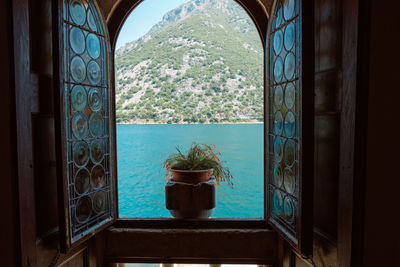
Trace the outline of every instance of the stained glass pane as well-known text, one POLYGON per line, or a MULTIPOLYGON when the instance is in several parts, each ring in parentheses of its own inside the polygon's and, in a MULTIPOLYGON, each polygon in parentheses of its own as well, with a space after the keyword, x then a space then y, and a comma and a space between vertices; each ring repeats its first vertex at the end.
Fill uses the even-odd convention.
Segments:
POLYGON ((89 233, 114 219, 114 212, 112 204, 113 195, 110 147, 109 119, 107 107, 109 86, 107 76, 108 62, 106 50, 107 45, 98 13, 93 1, 83 0, 64 0, 63 23, 64 28, 63 53, 65 72, 63 86, 64 103, 62 108, 65 128, 66 167, 67 171, 65 179, 67 179, 69 200, 68 207, 70 243, 74 242, 89 233))
POLYGON ((270 103, 269 108, 270 117, 269 140, 271 140, 269 148, 270 160, 268 191, 270 195, 269 208, 269 216, 287 230, 284 230, 296 238, 297 230, 297 202, 299 197, 297 188, 299 183, 298 168, 300 131, 297 130, 297 125, 299 121, 301 108, 297 100, 296 96, 301 93, 298 82, 299 78, 296 60, 299 60, 296 56, 300 48, 299 38, 296 35, 296 29, 300 22, 298 8, 298 0, 281 0, 277 2, 275 14, 272 23, 271 35, 268 55, 270 64, 269 69, 269 99, 270 103))

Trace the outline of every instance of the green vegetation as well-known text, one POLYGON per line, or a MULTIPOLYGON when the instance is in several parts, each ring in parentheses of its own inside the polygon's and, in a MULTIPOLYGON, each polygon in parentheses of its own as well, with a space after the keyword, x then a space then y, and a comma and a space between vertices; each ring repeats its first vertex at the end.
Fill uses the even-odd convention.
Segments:
POLYGON ((194 0, 166 14, 163 20, 142 38, 126 45, 116 52, 116 96, 117 122, 128 122, 132 120, 153 120, 157 122, 170 123, 186 122, 191 123, 217 123, 222 121, 237 122, 253 120, 263 120, 263 49, 257 30, 245 11, 232 0, 224 0, 202 1, 194 0))
POLYGON ((176 147, 177 153, 170 154, 168 158, 162 163, 167 172, 166 176, 172 176, 174 170, 208 170, 212 169, 212 176, 216 179, 218 186, 221 182, 225 181, 231 186, 233 187, 232 178, 233 178, 228 168, 223 165, 219 158, 220 152, 215 151, 215 145, 198 144, 193 142, 186 154, 182 153, 179 147, 176 147))

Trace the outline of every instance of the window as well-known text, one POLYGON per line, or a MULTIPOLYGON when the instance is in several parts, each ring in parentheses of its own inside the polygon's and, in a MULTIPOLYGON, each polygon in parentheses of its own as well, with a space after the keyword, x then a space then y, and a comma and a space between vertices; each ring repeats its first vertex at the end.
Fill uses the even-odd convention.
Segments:
POLYGON ((67 234, 64 249, 68 249, 72 244, 82 240, 90 233, 104 227, 114 220, 116 212, 113 203, 115 199, 114 174, 112 166, 112 131, 110 115, 110 85, 109 68, 110 64, 108 39, 98 8, 92 1, 70 0, 65 0, 61 6, 63 16, 60 20, 60 28, 64 29, 60 34, 60 50, 64 52, 60 66, 59 96, 60 114, 59 137, 62 145, 58 150, 59 174, 63 179, 63 221, 62 227, 67 234))
POLYGON ((301 28, 306 25, 303 19, 307 11, 303 5, 303 1, 295 0, 284 0, 275 2, 273 15, 269 25, 269 37, 267 62, 269 99, 268 112, 269 116, 268 133, 265 137, 268 149, 267 164, 267 193, 268 197, 267 216, 271 225, 285 236, 288 242, 306 254, 311 254, 312 240, 306 238, 312 236, 313 151, 313 103, 314 91, 312 70, 314 58, 309 59, 303 55, 312 55, 313 51, 312 40, 312 27, 309 29, 301 28), (303 63, 308 59, 307 65, 303 63))
MULTIPOLYGON (((65 251, 113 223, 116 219, 116 166, 114 145, 115 137, 113 100, 114 96, 110 73, 112 73, 108 35, 104 22, 98 7, 94 1, 76 0, 64 0, 58 8, 59 13, 57 42, 59 46, 59 61, 55 63, 59 79, 56 83, 56 91, 58 111, 57 139, 58 147, 57 152, 60 206, 62 207, 61 226, 64 236, 63 245, 65 251), (100 155, 103 147, 104 155, 100 155)), ((313 2, 297 0, 279 0, 274 3, 273 11, 269 25, 269 32, 266 53, 266 84, 268 104, 265 140, 267 147, 265 184, 266 220, 293 246, 304 255, 312 254, 312 207, 313 173, 313 117, 314 71, 313 30, 313 2)), ((116 35, 118 27, 113 27, 113 35, 116 35)), ((120 5, 128 10, 126 3, 120 5)), ((185 226, 191 222, 182 222, 185 226)))
POLYGON ((117 129, 118 193, 119 217, 172 217, 166 208, 164 170, 161 164, 177 145, 185 151, 192 142, 214 144, 233 176, 233 189, 226 183, 221 183, 216 192, 216 205, 211 218, 264 218, 264 125, 264 48, 256 26, 242 6, 233 0, 190 1, 184 0, 161 11, 159 6, 164 7, 165 0, 145 0, 128 16, 119 33, 115 55, 116 113, 117 129), (149 19, 149 12, 160 13, 159 19, 149 19), (148 31, 134 25, 148 25, 148 31))

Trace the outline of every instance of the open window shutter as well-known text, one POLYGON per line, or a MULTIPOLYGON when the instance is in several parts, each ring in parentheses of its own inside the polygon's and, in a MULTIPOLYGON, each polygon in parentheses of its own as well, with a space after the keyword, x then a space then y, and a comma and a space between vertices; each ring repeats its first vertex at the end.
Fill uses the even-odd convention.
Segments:
POLYGON ((313 16, 314 2, 309 0, 305 1, 297 0, 275 0, 269 23, 266 56, 266 93, 267 97, 266 111, 268 122, 266 126, 266 142, 267 146, 266 169, 266 212, 269 223, 301 254, 307 256, 312 255, 313 219, 313 203, 314 107, 314 20, 313 16))
POLYGON ((115 136, 114 117, 111 111, 112 99, 110 76, 111 59, 108 35, 104 19, 96 3, 91 0, 59 0, 54 2, 53 18, 54 30, 54 55, 58 54, 54 63, 54 79, 57 155, 57 165, 59 209, 61 239, 61 247, 64 252, 86 240, 115 221, 117 213, 116 203, 115 158, 115 136))

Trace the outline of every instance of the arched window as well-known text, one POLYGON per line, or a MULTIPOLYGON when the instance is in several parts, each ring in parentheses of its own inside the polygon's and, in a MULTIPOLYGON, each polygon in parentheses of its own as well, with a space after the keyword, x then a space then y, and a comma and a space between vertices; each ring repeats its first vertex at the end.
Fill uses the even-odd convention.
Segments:
POLYGON ((118 191, 119 217, 171 217, 165 202, 165 180, 162 175, 164 171, 161 164, 169 153, 175 151, 176 145, 185 150, 193 142, 214 144, 222 154, 222 159, 233 175, 233 188, 222 182, 217 188, 215 209, 211 218, 264 218, 264 141, 263 137, 264 107, 264 49, 260 34, 248 13, 235 0, 182 1, 178 4, 170 5, 168 12, 159 17, 160 21, 154 20, 147 22, 148 12, 161 13, 157 8, 164 0, 145 0, 129 14, 119 33, 115 57, 116 113, 117 121, 124 124, 117 125, 118 191), (135 26, 149 24, 147 31, 135 26))
MULTIPOLYGON (((59 17, 55 27, 59 56, 55 61, 54 76, 60 78, 55 83, 55 91, 58 107, 56 132, 61 226, 64 251, 81 242, 114 222, 117 218, 115 142, 115 109, 112 103, 114 96, 109 42, 104 20, 95 1, 88 0, 63 0, 55 8, 59 17)), ((266 70, 265 98, 267 119, 264 136, 265 140, 265 218, 251 225, 265 229, 263 222, 268 221, 296 250, 305 255, 312 255, 312 225, 314 130, 314 48, 313 1, 289 0, 275 0, 269 24, 265 54, 266 70)), ((141 1, 122 1, 120 5, 122 14, 126 15, 132 7, 141 1)), ((110 23, 114 42, 124 16, 116 19, 116 24, 110 23)))
POLYGON ((267 71, 268 109, 267 113, 269 117, 268 131, 265 136, 267 145, 267 193, 268 197, 267 214, 268 221, 294 246, 307 255, 312 253, 312 241, 309 237, 312 232, 312 211, 313 177, 313 131, 314 101, 313 70, 314 60, 313 53, 312 25, 304 24, 312 19, 312 16, 304 19, 308 15, 309 6, 300 0, 279 0, 274 3, 273 11, 269 25, 268 43, 266 53, 267 71))
POLYGON ((64 249, 68 249, 72 244, 83 240, 92 232, 103 228, 115 219, 116 212, 113 203, 115 202, 112 142, 113 125, 110 104, 111 97, 109 44, 107 33, 102 16, 95 2, 90 0, 65 0, 60 7, 63 15, 59 21, 59 48, 61 52, 59 67, 59 88, 56 92, 60 107, 58 117, 60 122, 57 136, 60 140, 58 148, 59 177, 63 177, 62 214, 63 219, 61 227, 66 233, 64 249))

